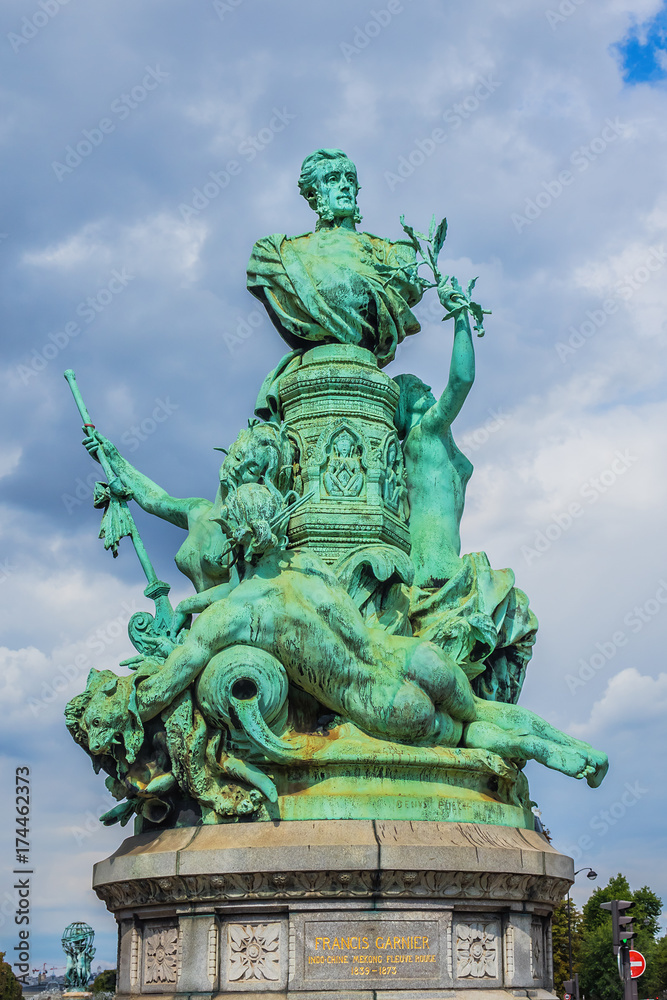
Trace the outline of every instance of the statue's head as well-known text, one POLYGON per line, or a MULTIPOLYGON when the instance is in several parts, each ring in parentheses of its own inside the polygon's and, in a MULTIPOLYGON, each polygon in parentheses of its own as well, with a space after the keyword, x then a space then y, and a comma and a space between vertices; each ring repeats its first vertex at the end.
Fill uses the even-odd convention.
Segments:
POLYGON ((334 438, 334 446, 336 451, 341 458, 349 458, 353 453, 355 442, 351 434, 347 430, 343 430, 334 438))
POLYGON ((144 733, 138 710, 134 675, 120 677, 107 670, 99 671, 92 669, 88 677, 85 691, 70 701, 65 709, 66 723, 76 741, 82 745, 94 756, 108 756, 131 763, 135 760, 144 739, 144 733))
POLYGON ((230 490, 220 510, 220 516, 214 518, 231 540, 233 546, 242 552, 244 562, 253 563, 270 551, 284 548, 287 543, 286 529, 287 521, 281 523, 280 514, 288 502, 271 484, 246 483, 230 490))
POLYGON ((220 480, 223 496, 231 489, 250 483, 269 483, 282 492, 290 488, 292 470, 293 450, 285 428, 272 423, 262 423, 253 419, 246 430, 241 431, 229 450, 220 470, 220 480))
POLYGON ((361 222, 361 216, 356 202, 357 194, 360 188, 355 165, 342 150, 321 148, 306 157, 303 162, 299 179, 299 190, 319 217, 318 225, 348 218, 354 223, 361 222))
POLYGON ((411 429, 434 404, 435 400, 430 387, 415 375, 409 374, 402 374, 393 378, 400 390, 400 395, 394 420, 399 438, 403 439, 411 429))

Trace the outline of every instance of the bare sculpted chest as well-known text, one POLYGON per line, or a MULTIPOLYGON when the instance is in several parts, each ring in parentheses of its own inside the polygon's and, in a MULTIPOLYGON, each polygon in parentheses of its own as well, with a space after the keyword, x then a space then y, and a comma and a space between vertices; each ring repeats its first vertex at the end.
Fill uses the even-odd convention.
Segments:
POLYGON ((219 525, 209 519, 212 504, 205 502, 191 511, 188 518, 188 536, 176 554, 175 561, 179 570, 190 579, 198 593, 211 587, 227 581, 229 573, 227 560, 223 554, 228 547, 228 542, 219 525))

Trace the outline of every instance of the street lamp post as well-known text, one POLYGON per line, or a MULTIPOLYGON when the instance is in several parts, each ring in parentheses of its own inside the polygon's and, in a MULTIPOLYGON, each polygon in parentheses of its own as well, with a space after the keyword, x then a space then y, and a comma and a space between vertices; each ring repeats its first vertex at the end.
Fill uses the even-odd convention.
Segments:
MULTIPOLYGON (((572 949, 571 926, 571 907, 570 890, 568 889, 567 901, 568 923, 568 948, 569 970, 569 978, 572 979, 573 972, 572 969, 572 949)), ((591 867, 585 867, 574 872, 574 878, 582 871, 587 871, 587 878, 593 880, 597 879, 597 874, 591 867)))

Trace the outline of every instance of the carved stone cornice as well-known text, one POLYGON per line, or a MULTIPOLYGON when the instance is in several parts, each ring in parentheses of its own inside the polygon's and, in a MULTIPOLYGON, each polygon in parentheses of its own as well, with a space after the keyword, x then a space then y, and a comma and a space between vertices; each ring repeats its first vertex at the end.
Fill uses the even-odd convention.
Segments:
POLYGON ((570 884, 569 880, 547 875, 477 872, 466 872, 374 870, 308 872, 217 874, 154 877, 98 884, 94 890, 111 911, 155 904, 175 904, 220 901, 337 898, 382 898, 496 901, 531 901, 555 905, 564 897, 570 884))

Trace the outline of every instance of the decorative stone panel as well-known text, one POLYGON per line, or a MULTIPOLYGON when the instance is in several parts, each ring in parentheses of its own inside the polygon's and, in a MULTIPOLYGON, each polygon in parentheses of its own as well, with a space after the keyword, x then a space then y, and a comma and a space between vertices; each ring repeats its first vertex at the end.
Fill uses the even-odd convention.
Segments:
POLYGON ((321 910, 290 914, 290 929, 294 939, 291 947, 290 988, 296 992, 338 989, 344 996, 357 991, 410 990, 438 990, 451 987, 452 981, 448 971, 447 949, 450 943, 451 911, 439 908, 426 910, 408 909, 367 910, 351 909, 337 911, 328 907, 321 910))
POLYGON ((178 926, 174 923, 161 923, 159 924, 145 924, 143 931, 143 984, 144 992, 159 992, 168 991, 175 986, 178 978, 178 926))
POLYGON ((474 919, 464 922, 458 922, 456 930, 456 974, 458 979, 498 980, 500 974, 499 967, 499 951, 501 947, 500 926, 497 920, 474 919))
POLYGON ((273 991, 284 989, 287 980, 286 943, 286 928, 281 920, 263 921, 244 920, 240 921, 229 921, 224 928, 224 949, 222 975, 225 990, 252 991, 273 991))

